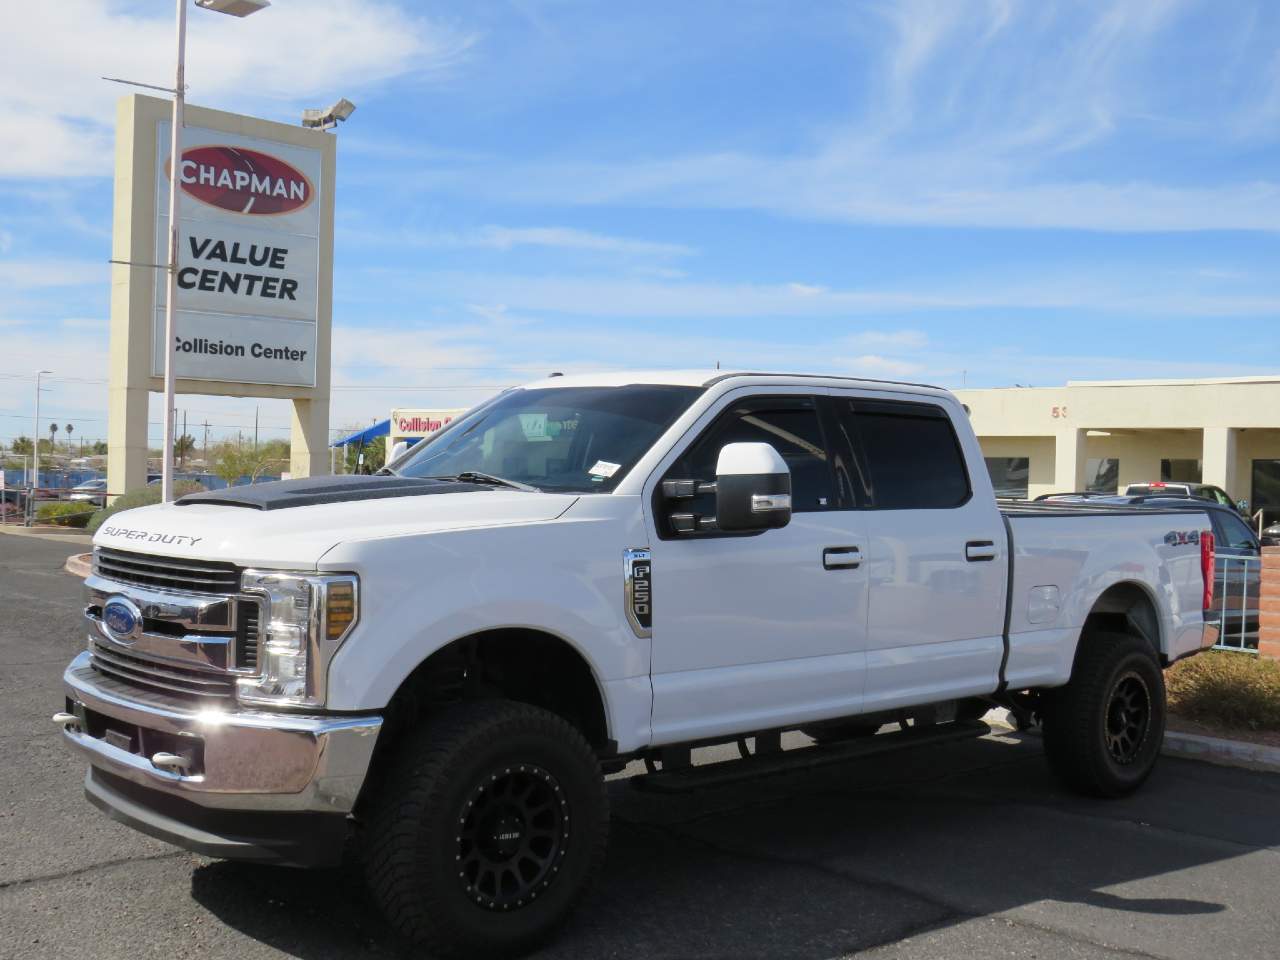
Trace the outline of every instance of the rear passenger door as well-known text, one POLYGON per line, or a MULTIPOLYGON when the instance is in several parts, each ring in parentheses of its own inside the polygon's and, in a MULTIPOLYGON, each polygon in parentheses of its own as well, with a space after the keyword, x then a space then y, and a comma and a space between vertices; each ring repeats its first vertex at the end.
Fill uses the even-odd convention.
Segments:
POLYGON ((868 587, 867 659, 864 709, 872 710, 992 692, 996 688, 1003 651, 1003 626, 1007 580, 1007 537, 985 471, 969 471, 967 463, 984 463, 971 431, 957 432, 951 418, 965 415, 956 401, 885 393, 868 395, 836 390, 834 416, 854 450, 860 500, 865 504, 868 587))

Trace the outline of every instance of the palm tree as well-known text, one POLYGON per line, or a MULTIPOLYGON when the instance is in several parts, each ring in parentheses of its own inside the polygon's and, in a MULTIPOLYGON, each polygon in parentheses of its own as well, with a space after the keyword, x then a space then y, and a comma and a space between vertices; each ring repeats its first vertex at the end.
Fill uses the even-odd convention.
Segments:
POLYGON ((174 454, 180 464, 185 465, 185 460, 193 451, 195 444, 194 438, 188 434, 183 434, 174 441, 174 454))
POLYGON ((63 426, 63 430, 67 438, 68 448, 69 454, 74 455, 74 450, 71 445, 71 438, 74 428, 72 424, 69 423, 63 426))
POLYGON ((56 422, 51 422, 49 426, 50 432, 50 454, 54 453, 56 449, 56 434, 60 428, 56 422))

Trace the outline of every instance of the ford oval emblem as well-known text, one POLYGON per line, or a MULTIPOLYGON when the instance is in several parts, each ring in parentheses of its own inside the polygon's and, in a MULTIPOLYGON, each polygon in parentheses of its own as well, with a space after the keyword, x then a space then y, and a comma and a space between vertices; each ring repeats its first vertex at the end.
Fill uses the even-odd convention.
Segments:
POLYGON ((103 606, 102 623, 106 633, 113 640, 119 643, 128 645, 136 641, 141 633, 143 618, 141 610, 128 598, 116 596, 109 599, 103 606))

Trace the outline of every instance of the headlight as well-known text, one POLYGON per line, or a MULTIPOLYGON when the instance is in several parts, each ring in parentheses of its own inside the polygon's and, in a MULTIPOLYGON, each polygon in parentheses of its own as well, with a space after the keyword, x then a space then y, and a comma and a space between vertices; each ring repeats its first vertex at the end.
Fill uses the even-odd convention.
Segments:
POLYGON ((255 704, 321 706, 325 701, 329 663, 357 619, 358 581, 354 575, 316 575, 249 569, 242 574, 241 589, 244 594, 258 598, 261 606, 259 637, 258 675, 237 680, 237 696, 240 702, 255 704))

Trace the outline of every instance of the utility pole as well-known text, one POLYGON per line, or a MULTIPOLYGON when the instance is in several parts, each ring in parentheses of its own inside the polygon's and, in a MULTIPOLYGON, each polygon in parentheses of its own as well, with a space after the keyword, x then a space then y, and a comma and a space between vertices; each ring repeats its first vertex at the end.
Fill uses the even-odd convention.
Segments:
POLYGON ((203 424, 203 430, 202 459, 204 459, 206 471, 208 468, 208 436, 209 424, 206 418, 203 424))
POLYGON ((30 485, 33 491, 32 495, 34 498, 34 491, 39 483, 39 460, 38 447, 40 439, 40 381, 42 376, 52 372, 47 370, 36 371, 36 383, 35 412, 33 438, 33 449, 32 480, 30 485))
POLYGON ((255 453, 258 448, 259 424, 259 406, 255 404, 255 423, 254 434, 253 449, 255 453))

